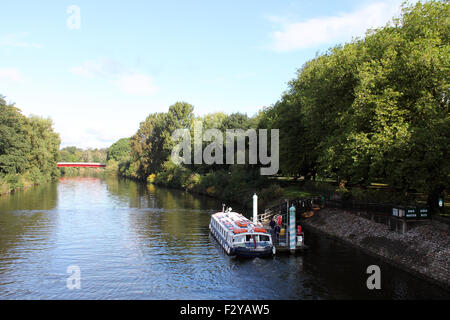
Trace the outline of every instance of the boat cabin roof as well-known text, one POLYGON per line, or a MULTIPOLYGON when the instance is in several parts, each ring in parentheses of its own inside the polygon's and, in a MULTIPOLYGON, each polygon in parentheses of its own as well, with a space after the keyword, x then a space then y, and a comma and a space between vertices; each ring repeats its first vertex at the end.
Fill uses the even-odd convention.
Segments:
POLYGON ((233 232, 234 235, 255 234, 264 234, 269 235, 263 226, 259 223, 255 224, 251 221, 239 213, 233 212, 219 212, 213 215, 213 216, 226 230, 227 228, 229 232, 233 232))

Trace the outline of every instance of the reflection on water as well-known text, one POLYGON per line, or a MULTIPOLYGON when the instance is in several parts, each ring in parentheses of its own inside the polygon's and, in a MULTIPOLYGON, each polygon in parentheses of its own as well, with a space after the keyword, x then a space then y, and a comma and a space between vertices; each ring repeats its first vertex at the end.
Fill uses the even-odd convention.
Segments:
POLYGON ((5 197, 0 197, 0 298, 7 299, 307 299, 424 298, 449 298, 449 293, 359 252, 314 234, 307 234, 307 242, 312 249, 304 256, 246 260, 228 257, 209 234, 208 225, 211 214, 221 207, 221 202, 207 197, 196 196, 181 191, 164 189, 115 178, 61 178, 59 183, 34 188, 5 197), (372 292, 366 288, 366 267, 372 264, 380 265, 382 272, 382 291, 372 292), (81 290, 66 289, 67 268, 72 264, 81 268, 81 290))

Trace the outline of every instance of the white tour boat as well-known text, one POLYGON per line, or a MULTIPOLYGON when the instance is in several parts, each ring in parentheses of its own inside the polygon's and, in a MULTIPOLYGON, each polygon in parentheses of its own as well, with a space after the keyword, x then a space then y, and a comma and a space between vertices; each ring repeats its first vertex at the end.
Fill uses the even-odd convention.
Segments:
POLYGON ((275 247, 272 241, 272 236, 266 230, 261 223, 257 223, 256 211, 255 206, 257 202, 256 194, 254 197, 254 217, 253 222, 248 219, 241 214, 234 212, 230 208, 214 214, 211 217, 209 228, 213 235, 224 249, 228 255, 233 255, 245 257, 260 257, 269 256, 275 254, 275 247))

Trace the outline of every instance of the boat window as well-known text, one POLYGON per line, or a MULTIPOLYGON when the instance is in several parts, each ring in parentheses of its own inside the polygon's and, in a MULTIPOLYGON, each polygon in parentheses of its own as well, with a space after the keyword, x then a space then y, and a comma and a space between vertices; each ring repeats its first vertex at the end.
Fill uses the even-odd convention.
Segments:
POLYGON ((253 241, 253 239, 251 235, 246 235, 246 242, 253 241))
POLYGON ((269 240, 269 236, 262 235, 258 236, 260 237, 260 241, 264 241, 268 242, 269 240))

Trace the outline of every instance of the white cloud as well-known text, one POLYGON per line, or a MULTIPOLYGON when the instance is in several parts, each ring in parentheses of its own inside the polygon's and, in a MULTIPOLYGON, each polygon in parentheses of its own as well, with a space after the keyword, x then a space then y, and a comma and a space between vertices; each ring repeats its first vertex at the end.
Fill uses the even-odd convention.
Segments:
POLYGON ((351 40, 354 37, 363 37, 367 29, 380 27, 384 25, 400 13, 400 7, 403 0, 396 0, 392 1, 388 1, 372 3, 354 11, 327 17, 314 18, 299 22, 286 21, 286 19, 281 17, 272 17, 271 21, 281 25, 281 30, 271 33, 272 43, 271 48, 276 51, 281 52, 296 50, 315 47, 326 44, 338 43, 351 40))
POLYGON ((18 69, 14 68, 0 68, 0 81, 10 82, 17 83, 21 83, 25 80, 23 75, 18 69))
POLYGON ((155 93, 158 89, 154 84, 151 76, 128 69, 118 62, 107 59, 99 59, 101 60, 86 61, 81 66, 77 66, 70 69, 70 73, 80 76, 92 78, 97 77, 105 78, 111 81, 120 91, 128 94, 149 95, 155 93))
MULTIPOLYGON (((131 130, 115 130, 110 127, 111 126, 95 123, 96 129, 92 128, 93 123, 88 123, 85 125, 81 125, 75 128, 65 128, 60 131, 61 138, 62 140, 61 147, 76 146, 84 149, 89 148, 105 148, 109 146, 120 138, 130 136, 135 132, 131 130)), ((58 125, 56 129, 60 129, 58 125)))
POLYGON ((26 47, 39 48, 44 47, 40 44, 28 42, 24 39, 28 37, 29 33, 23 32, 20 33, 17 33, 7 34, 0 37, 0 46, 19 47, 25 48, 26 47))
POLYGON ((153 83, 152 78, 146 75, 142 74, 129 74, 120 76, 116 83, 120 89, 122 91, 126 93, 133 94, 151 94, 157 91, 157 87, 153 83))
POLYGON ((124 67, 118 62, 113 60, 107 59, 101 59, 97 60, 92 60, 84 62, 81 66, 77 66, 70 69, 70 72, 76 75, 88 77, 97 77, 95 76, 107 77, 112 75, 116 75, 122 73, 126 71, 124 67))

